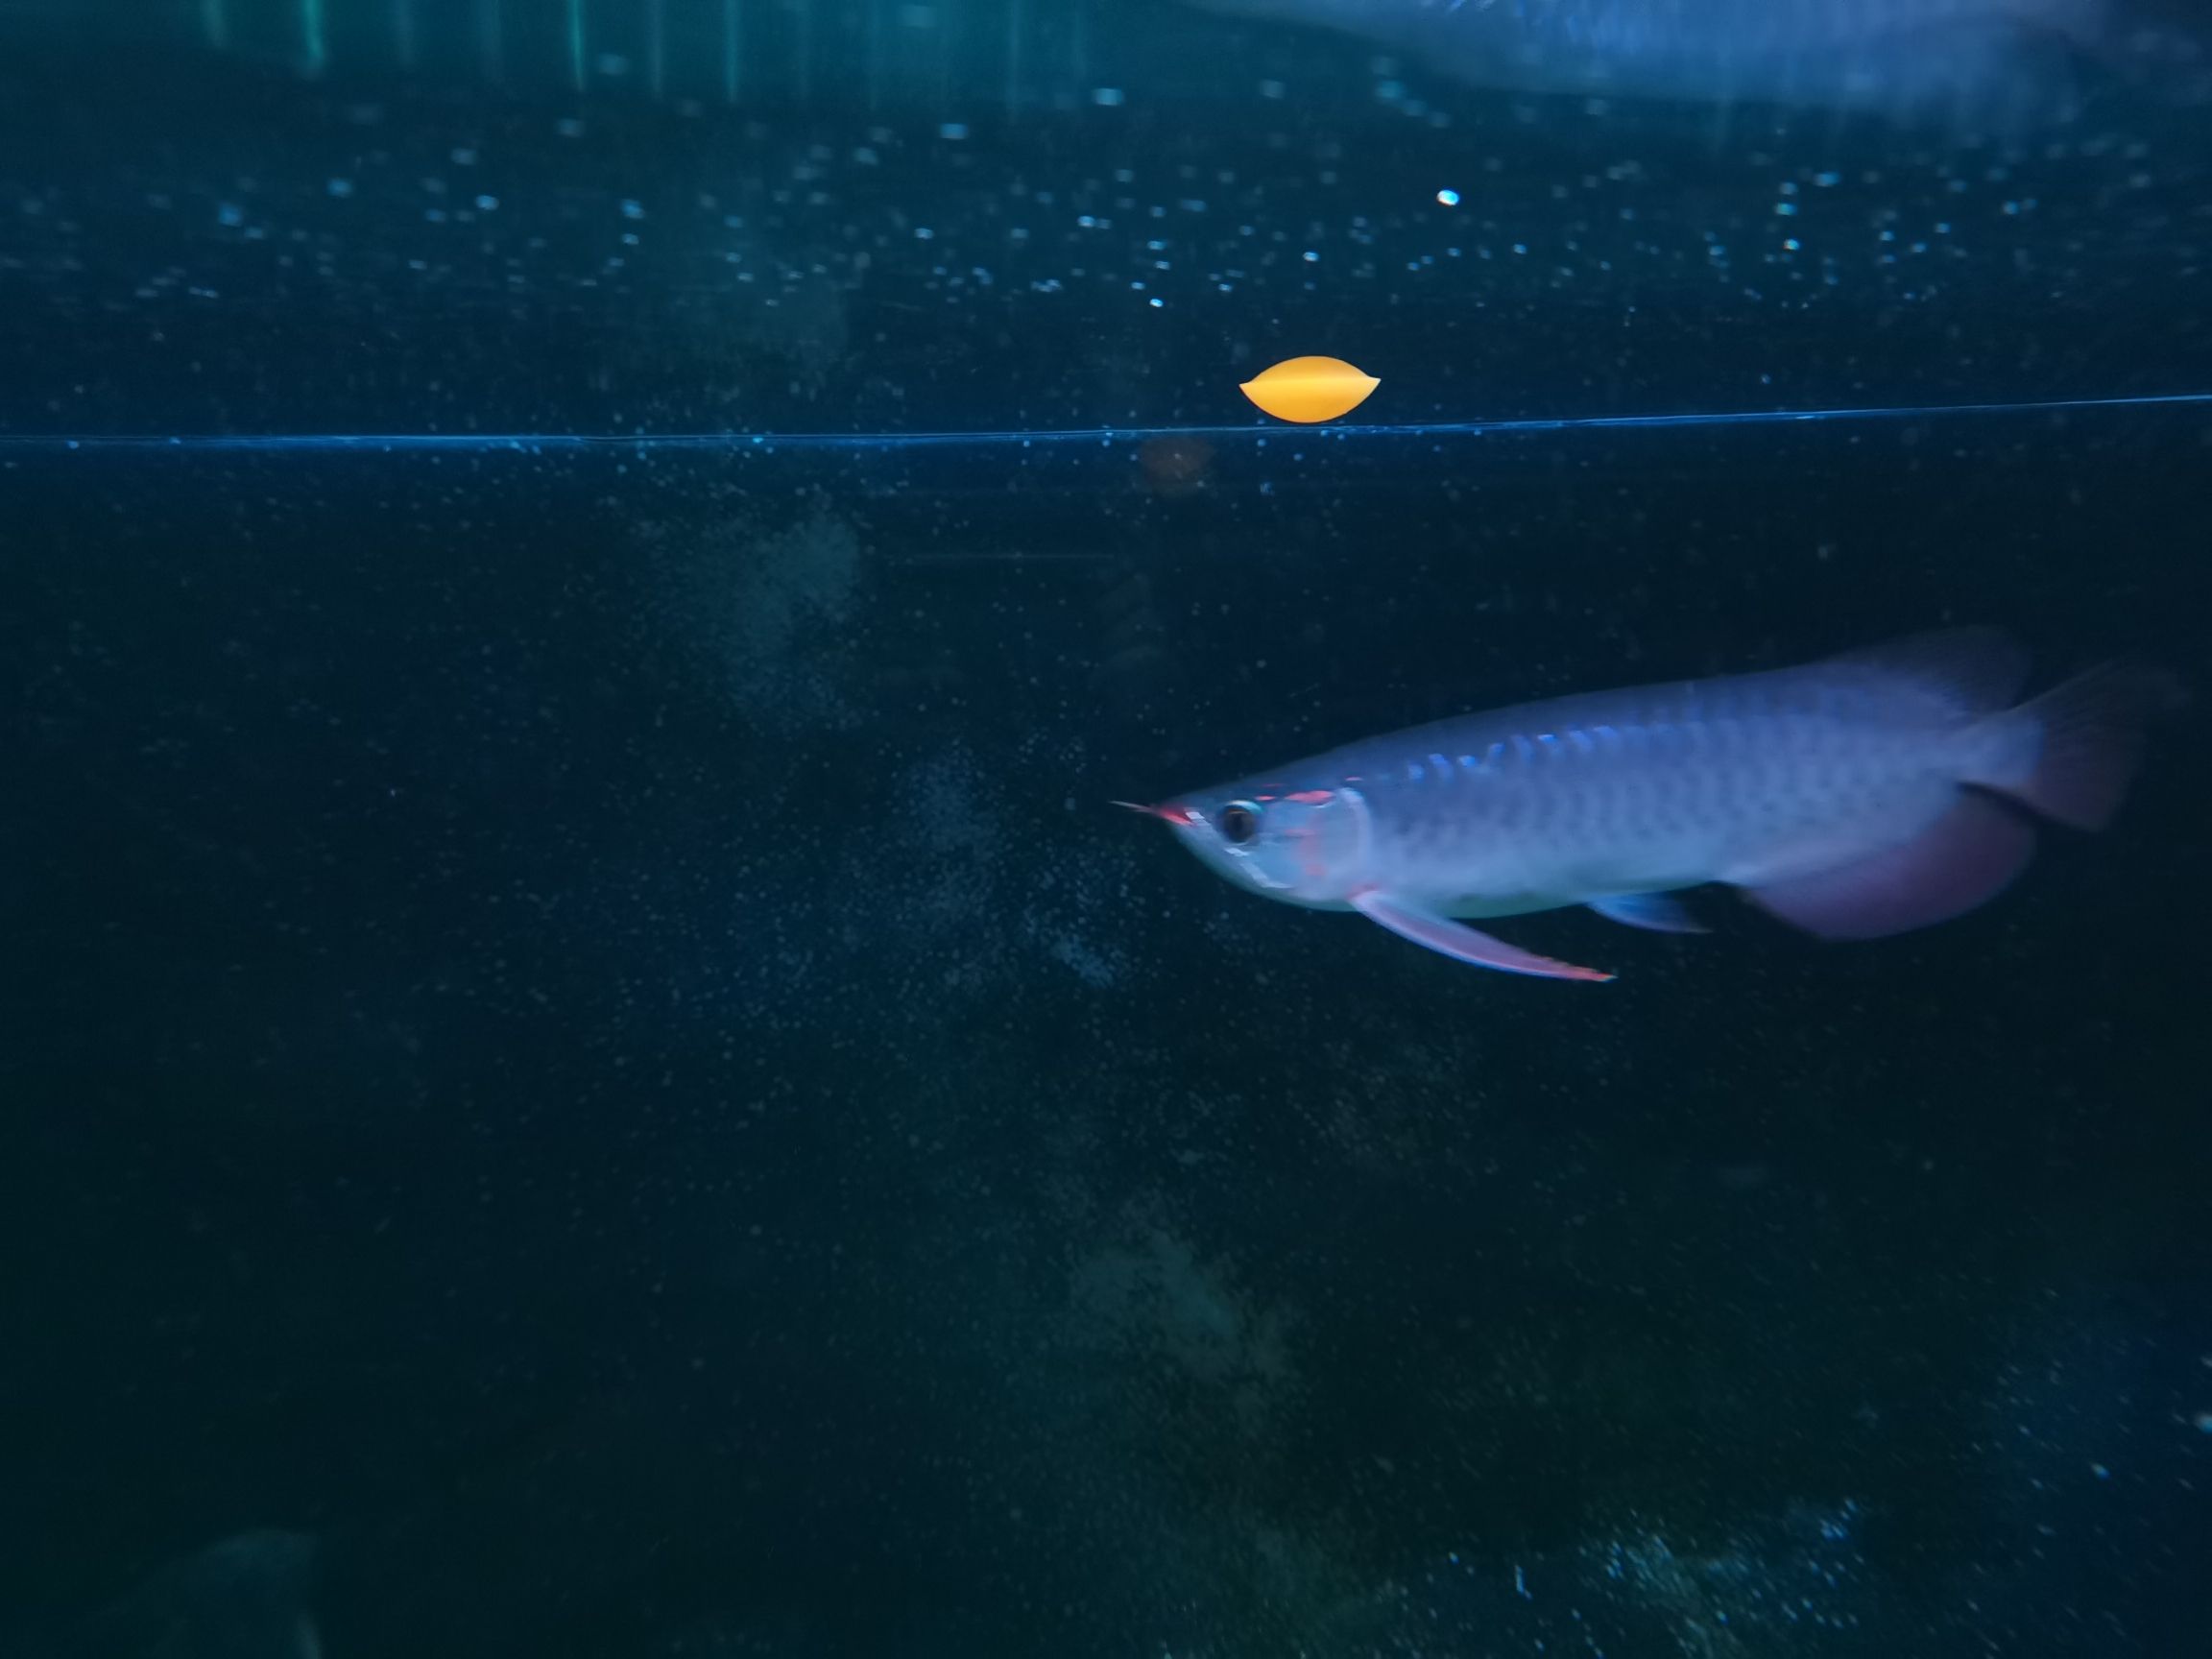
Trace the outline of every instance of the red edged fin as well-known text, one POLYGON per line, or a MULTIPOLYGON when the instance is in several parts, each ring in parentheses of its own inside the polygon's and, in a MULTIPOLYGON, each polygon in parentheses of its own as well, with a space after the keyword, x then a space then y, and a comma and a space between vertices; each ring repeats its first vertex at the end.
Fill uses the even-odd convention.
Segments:
POLYGON ((1364 916, 1402 937, 1461 962, 1534 976, 1599 982, 1613 980, 1614 974, 1547 958, 1521 950, 1458 923, 1393 899, 1376 890, 1352 895, 1349 902, 1364 916))
POLYGON ((2039 722, 2043 737, 2034 769, 2024 781, 1995 781, 1991 784, 2056 821, 2086 831, 2103 829, 2116 813, 2141 761, 2146 743, 2145 727, 2152 717, 2179 706, 2184 696, 2179 679, 2162 670, 2139 664, 2113 663, 2088 670, 2024 705, 2018 713, 2039 722))
POLYGON ((1826 939, 1871 939, 1900 933, 1958 917, 1996 897, 2027 865, 2034 848, 2034 828, 2024 818, 1984 795, 1962 793, 1957 805, 1911 842, 1812 875, 1747 889, 1747 898, 1780 919, 1826 939))

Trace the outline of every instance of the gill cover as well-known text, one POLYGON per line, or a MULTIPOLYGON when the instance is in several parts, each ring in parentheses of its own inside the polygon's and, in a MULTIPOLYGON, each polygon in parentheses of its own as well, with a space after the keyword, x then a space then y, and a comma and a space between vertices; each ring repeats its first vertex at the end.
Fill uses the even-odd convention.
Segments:
POLYGON ((1283 793, 1224 791, 1178 803, 1190 820, 1178 830, 1198 854, 1228 878, 1263 892, 1293 901, 1325 903, 1341 902, 1363 881, 1369 845, 1369 815, 1365 802, 1355 788, 1341 786, 1283 793))

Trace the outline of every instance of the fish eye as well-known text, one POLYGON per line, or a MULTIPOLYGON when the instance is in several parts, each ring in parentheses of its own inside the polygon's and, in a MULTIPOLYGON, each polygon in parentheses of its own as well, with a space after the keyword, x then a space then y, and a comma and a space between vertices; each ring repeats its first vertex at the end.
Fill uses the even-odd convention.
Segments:
POLYGON ((1257 835, 1261 808, 1253 803, 1239 801, 1231 804, 1222 810, 1217 823, 1222 838, 1233 845, 1246 845, 1257 835))

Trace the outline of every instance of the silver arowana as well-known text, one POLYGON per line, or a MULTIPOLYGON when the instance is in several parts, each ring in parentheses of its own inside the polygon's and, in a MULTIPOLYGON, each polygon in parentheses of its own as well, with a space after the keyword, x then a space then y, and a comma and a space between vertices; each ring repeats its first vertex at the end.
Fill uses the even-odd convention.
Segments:
POLYGON ((2141 757, 2145 720, 2179 696, 2173 678, 2156 669, 2116 664, 2093 669, 2027 703, 2014 703, 2027 672, 2023 651, 1999 630, 1963 628, 1782 670, 1581 695, 1461 716, 1377 737, 1148 806, 1205 863, 1250 891, 1307 908, 1357 911, 1406 938, 1466 963, 1551 977, 1602 981, 1613 975, 1535 955, 1465 926, 1464 921, 1584 904, 1621 923, 1667 931, 1702 931, 1671 893, 1715 881, 1737 887, 1767 911, 1824 938, 1876 938, 1953 918, 1997 896, 2028 863, 2036 834, 2031 813, 2083 830, 2102 829, 2117 808, 2141 757))

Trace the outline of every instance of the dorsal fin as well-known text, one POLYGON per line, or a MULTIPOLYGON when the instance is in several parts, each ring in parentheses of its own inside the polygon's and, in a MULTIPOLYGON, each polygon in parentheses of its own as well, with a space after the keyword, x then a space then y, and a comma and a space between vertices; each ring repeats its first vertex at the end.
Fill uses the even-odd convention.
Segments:
POLYGON ((1965 626, 1915 635, 1880 645, 1839 654, 1829 661, 1903 677, 1941 692, 1963 713, 1991 713, 2013 706, 2028 676, 2028 653, 2005 629, 1987 626, 1965 626))

